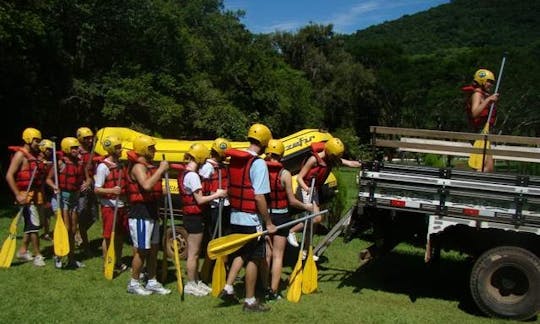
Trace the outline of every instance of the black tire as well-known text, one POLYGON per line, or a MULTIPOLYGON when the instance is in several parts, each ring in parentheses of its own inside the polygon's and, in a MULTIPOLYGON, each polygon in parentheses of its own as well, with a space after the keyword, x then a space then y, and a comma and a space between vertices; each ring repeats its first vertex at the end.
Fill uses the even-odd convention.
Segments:
POLYGON ((518 320, 526 320, 536 315, 540 309, 540 261, 538 257, 529 251, 519 247, 505 246, 488 250, 479 257, 472 268, 470 279, 470 288, 473 299, 482 312, 490 316, 518 320))
POLYGON ((180 226, 175 226, 176 235, 173 235, 173 232, 171 228, 168 228, 164 236, 165 248, 166 253, 169 258, 173 258, 174 256, 173 240, 176 239, 178 243, 178 254, 181 259, 186 259, 187 255, 187 248, 188 242, 187 240, 188 234, 184 227, 180 226))

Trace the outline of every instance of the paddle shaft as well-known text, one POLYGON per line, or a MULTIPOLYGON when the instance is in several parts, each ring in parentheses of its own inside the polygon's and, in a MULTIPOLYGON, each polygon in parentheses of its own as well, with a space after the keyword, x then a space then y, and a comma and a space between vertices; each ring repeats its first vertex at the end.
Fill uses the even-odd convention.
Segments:
MULTIPOLYGON (((113 221, 111 235, 108 248, 107 253, 105 268, 104 272, 107 279, 111 280, 113 279, 114 265, 116 263, 115 238, 115 232, 116 224, 118 209, 120 194, 116 196, 114 209, 113 214, 113 221)), ((116 167, 119 169, 119 173, 116 185, 120 186, 121 182, 122 172, 121 164, 119 162, 116 167)))
MULTIPOLYGON (((169 213, 173 238, 174 261, 176 270, 177 278, 177 288, 183 299, 183 286, 180 265, 178 254, 178 243, 176 239, 176 234, 174 222, 173 208, 172 203, 172 199, 170 189, 169 178, 169 174, 166 170, 165 175, 165 182, 167 194, 168 211, 169 213)), ((165 160, 165 154, 162 155, 163 160, 165 160)), ((179 190, 182 184, 178 183, 179 190)))

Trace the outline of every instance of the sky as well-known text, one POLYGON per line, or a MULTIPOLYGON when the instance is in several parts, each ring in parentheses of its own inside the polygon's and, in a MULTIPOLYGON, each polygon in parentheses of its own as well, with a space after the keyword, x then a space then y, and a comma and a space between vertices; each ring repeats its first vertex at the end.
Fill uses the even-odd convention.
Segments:
POLYGON ((245 10, 245 16, 240 21, 253 33, 268 33, 278 31, 294 32, 311 22, 317 24, 333 24, 335 33, 350 34, 367 27, 389 21, 398 19, 404 15, 417 13, 442 4, 449 3, 451 0, 224 0, 225 10, 245 10))

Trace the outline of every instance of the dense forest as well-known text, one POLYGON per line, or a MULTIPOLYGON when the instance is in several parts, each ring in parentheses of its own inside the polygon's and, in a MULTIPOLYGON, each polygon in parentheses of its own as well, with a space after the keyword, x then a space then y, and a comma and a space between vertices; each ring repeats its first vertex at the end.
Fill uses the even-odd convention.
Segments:
POLYGON ((126 126, 149 134, 169 138, 210 139, 220 136, 243 141, 248 124, 256 121, 268 124, 278 138, 305 128, 324 128, 344 139, 353 157, 367 140, 370 125, 379 125, 462 131, 467 129, 461 86, 469 83, 475 70, 483 66, 497 73, 504 51, 508 54, 500 89, 497 129, 504 134, 536 136, 540 133, 540 63, 540 2, 520 0, 459 0, 413 15, 345 35, 334 33, 332 25, 310 24, 294 32, 279 32, 268 34, 253 34, 241 23, 242 11, 226 11, 221 0, 39 0, 0 1, 0 105, 5 113, 15 116, 2 119, 2 146, 19 143, 21 130, 29 126, 40 128, 46 136, 73 136, 78 127, 126 126))

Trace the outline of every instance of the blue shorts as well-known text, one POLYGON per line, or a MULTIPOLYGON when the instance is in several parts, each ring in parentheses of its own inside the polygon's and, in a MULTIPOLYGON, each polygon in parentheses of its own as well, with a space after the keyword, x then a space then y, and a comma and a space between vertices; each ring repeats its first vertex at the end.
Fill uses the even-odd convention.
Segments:
POLYGON ((31 204, 23 207, 22 214, 23 212, 24 228, 24 233, 27 233, 38 232, 41 227, 39 214, 37 206, 33 204, 31 204))
POLYGON ((156 220, 150 219, 140 219, 130 218, 128 221, 131 238, 133 243, 133 247, 140 249, 145 249, 147 250, 151 248, 151 245, 159 244, 160 239, 159 226, 157 226, 156 220))

